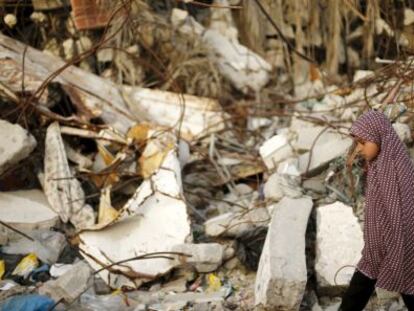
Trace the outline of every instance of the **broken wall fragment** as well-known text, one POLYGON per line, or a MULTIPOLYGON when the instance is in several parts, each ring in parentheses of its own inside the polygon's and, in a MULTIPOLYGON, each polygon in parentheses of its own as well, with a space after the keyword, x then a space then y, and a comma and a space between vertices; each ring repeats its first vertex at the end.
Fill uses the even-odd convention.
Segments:
POLYGON ((59 123, 55 122, 48 127, 46 136, 45 145, 44 176, 44 190, 49 202, 52 207, 59 215, 63 222, 70 222, 74 225, 76 229, 84 229, 95 224, 95 216, 91 206, 85 204, 85 196, 80 183, 73 174, 70 169, 67 158, 65 149, 60 131, 59 123))
POLYGON ((36 147, 37 143, 33 136, 24 129, 18 124, 12 124, 4 120, 0 120, 0 175, 4 172, 10 167, 15 164, 27 157, 36 147))
POLYGON ((170 127, 176 130, 180 130, 180 134, 187 139, 194 139, 202 135, 206 135, 210 132, 214 132, 224 129, 226 125, 226 120, 229 116, 224 112, 219 104, 216 100, 204 97, 199 97, 195 96, 145 88, 124 86, 122 89, 129 108, 136 116, 140 115, 150 122, 163 126, 170 127), (144 115, 141 111, 145 111, 144 115))
POLYGON ((331 204, 318 207, 316 215, 317 220, 316 245, 316 257, 315 268, 318 285, 319 290, 327 294, 333 295, 337 294, 348 285, 354 271, 354 267, 360 258, 363 245, 363 236, 361 228, 355 215, 352 208, 340 202, 336 202, 331 204))
POLYGON ((307 276, 305 252, 305 235, 308 219, 313 205, 311 197, 305 197, 297 199, 284 198, 273 207, 273 214, 261 256, 255 284, 255 304, 271 310, 298 310, 304 293, 307 280, 307 276))
MULTIPOLYGON (((53 79, 54 82, 60 82, 68 93, 73 103, 77 106, 79 110, 85 113, 83 116, 88 118, 99 117, 103 119, 105 123, 112 126, 121 132, 125 133, 135 122, 131 117, 131 113, 127 108, 117 86, 111 82, 74 66, 69 66, 53 79)), ((25 73, 30 76, 34 86, 36 80, 42 82, 52 74, 67 64, 63 60, 59 58, 27 46, 20 42, 4 35, 0 33, 0 62, 12 61, 17 65, 15 75, 19 76, 22 66, 23 61, 21 55, 25 54, 25 73)), ((14 79, 4 79, 5 86, 15 85, 14 79)), ((11 71, 9 76, 12 76, 11 71)))
MULTIPOLYGON (((172 148, 168 151, 159 168, 140 185, 133 196, 122 209, 119 221, 99 231, 86 231, 80 234, 80 248, 84 257, 96 271, 104 266, 141 255, 162 252, 167 252, 166 256, 172 258, 152 258, 137 260, 133 260, 102 270, 99 274, 107 284, 114 288, 124 286, 137 287, 143 282, 151 280, 167 272, 178 264, 174 256, 167 255, 174 245, 186 243, 190 238, 190 225, 182 191, 180 163, 177 154, 177 143, 174 136, 169 133, 163 133, 159 139, 164 139, 167 144, 172 142, 172 148)), ((158 137, 156 133, 149 132, 147 136, 151 136, 158 137)))
MULTIPOLYGON (((17 229, 26 233, 37 229, 49 229, 59 223, 59 217, 52 209, 45 196, 41 190, 27 190, 25 191, 0 192, 0 220, 5 223, 17 229)), ((0 244, 6 244, 8 240, 14 241, 22 237, 16 233, 6 228, 0 224, 0 244)))
POLYGON ((224 36, 216 30, 212 29, 206 29, 191 17, 184 11, 178 9, 174 9, 171 17, 173 26, 177 28, 182 34, 198 36, 206 45, 210 50, 210 56, 216 63, 222 75, 228 79, 236 88, 245 93, 251 91, 258 92, 266 85, 269 80, 269 74, 272 69, 270 65, 260 56, 239 43, 236 39, 231 40, 224 36))

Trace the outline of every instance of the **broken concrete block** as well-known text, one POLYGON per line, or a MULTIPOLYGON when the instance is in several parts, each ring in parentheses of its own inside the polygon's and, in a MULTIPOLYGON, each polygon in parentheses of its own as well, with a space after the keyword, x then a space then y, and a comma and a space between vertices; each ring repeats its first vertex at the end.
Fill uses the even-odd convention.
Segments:
POLYGON ((75 263, 72 268, 56 280, 51 280, 43 284, 39 289, 39 293, 50 297, 56 301, 63 299, 69 303, 78 298, 81 293, 85 290, 91 281, 90 277, 92 273, 92 269, 85 261, 80 261, 75 263))
POLYGON ((223 7, 219 10, 212 10, 210 18, 209 28, 215 30, 220 33, 231 41, 238 41, 238 30, 234 21, 232 14, 231 9, 224 7, 229 7, 229 0, 215 0, 215 4, 223 7))
POLYGON ((182 263, 190 264, 194 266, 198 272, 203 273, 211 272, 216 270, 222 263, 224 254, 224 249, 222 245, 217 243, 203 243, 199 244, 186 244, 174 245, 171 250, 175 252, 180 252, 189 255, 189 257, 185 256, 179 256, 178 260, 182 263))
MULTIPOLYGON (((165 152, 165 157, 156 171, 141 183, 133 196, 120 211, 120 216, 118 221, 107 227, 98 231, 87 231, 80 234, 81 242, 79 246, 86 259, 95 270, 102 269, 102 265, 106 265, 138 256, 158 252, 169 252, 173 245, 185 243, 190 239, 191 231, 186 205, 183 198, 180 163, 177 154, 177 141, 171 140, 171 150, 165 152)), ((122 286, 136 287, 169 271, 177 265, 176 261, 165 258, 149 258, 148 259, 129 261, 113 267, 116 273, 111 273, 107 269, 98 273, 112 288, 118 288, 122 286)), ((157 137, 156 139, 170 138, 175 139, 174 135, 164 132, 148 132, 149 137, 157 137)))
POLYGON ((308 190, 319 193, 325 193, 327 190, 326 186, 324 184, 324 176, 321 176, 320 175, 304 180, 302 185, 305 190, 308 190))
POLYGON ((205 302, 204 303, 200 303, 194 304, 192 306, 193 310, 202 311, 223 311, 227 309, 223 306, 223 302, 208 302, 210 303, 205 302))
MULTIPOLYGON (((231 212, 229 212, 218 216, 211 218, 204 223, 205 231, 205 232, 208 236, 215 237, 219 236, 224 233, 228 233, 226 229, 230 227, 230 225, 231 221, 235 218, 235 214, 231 212)), ((247 225, 244 226, 247 227, 247 225)))
MULTIPOLYGON (((54 81, 62 84, 64 89, 72 99, 72 103, 83 111, 87 111, 82 115, 90 117, 92 116, 102 118, 105 123, 125 134, 135 122, 131 116, 131 112, 126 108, 125 98, 121 93, 120 88, 110 81, 75 66, 70 66, 56 77, 54 81)), ((30 77, 30 81, 31 89, 37 90, 44 80, 57 70, 66 64, 61 58, 37 50, 0 33, 0 40, 2 48, 2 52, 0 56, 0 62, 2 66, 6 63, 12 62, 13 65, 5 78, 0 73, 0 79, 7 87, 14 86, 21 90, 21 76, 23 59, 20 55, 25 54, 24 62, 25 72, 24 70, 25 86, 27 82, 27 77, 30 77)), ((57 52, 61 48, 58 45, 57 52)))
POLYGON ((179 293, 186 292, 187 288, 186 283, 187 285, 187 280, 185 277, 181 277, 177 279, 169 282, 162 285, 162 290, 165 292, 171 292, 171 291, 179 293))
POLYGON ((231 40, 224 36, 219 32, 213 29, 206 29, 200 24, 185 11, 177 9, 173 9, 171 17, 173 25, 182 33, 188 35, 194 35, 200 37, 205 44, 209 51, 211 59, 216 63, 222 75, 228 79, 236 88, 245 93, 251 91, 258 92, 266 85, 269 80, 269 74, 272 69, 271 65, 260 56, 239 43, 237 39, 231 40))
POLYGON ((278 163, 292 156, 293 155, 293 151, 286 136, 287 135, 280 134, 274 136, 268 140, 260 147, 259 152, 267 168, 270 170, 276 167, 278 163))
POLYGON ((266 208, 253 208, 248 210, 241 213, 235 213, 229 212, 207 220, 204 224, 206 234, 211 237, 223 236, 224 237, 234 237, 259 226, 267 226, 270 220, 270 218, 266 208))
POLYGON ((407 124, 399 122, 395 122, 394 124, 393 122, 393 127, 400 139, 402 141, 407 144, 408 143, 412 142, 412 135, 410 126, 407 124))
POLYGON ((123 86, 122 91, 123 95, 130 99, 127 102, 130 110, 138 117, 145 115, 145 119, 161 126, 174 127, 179 122, 181 122, 181 133, 184 138, 191 140, 201 135, 206 135, 209 131, 214 132, 225 128, 226 124, 225 121, 229 116, 224 112, 218 101, 210 98, 194 96, 186 94, 180 94, 159 90, 135 87, 123 86), (185 109, 183 109, 183 102, 185 102, 185 109))
POLYGON ((72 308, 81 311, 91 310, 108 311, 145 311, 149 309, 147 307, 143 309, 139 307, 138 302, 129 299, 125 297, 123 293, 118 293, 114 292, 113 294, 99 295, 95 294, 92 292, 87 291, 81 295, 80 299, 80 305, 76 308, 72 308))
MULTIPOLYGON (((43 192, 39 190, 26 190, 24 191, 0 192, 0 220, 21 231, 28 232, 38 229, 48 229, 56 225, 59 221, 59 217, 51 208, 43 192)), ((8 240, 14 241, 22 237, 21 235, 0 225, 0 231, 5 238, 4 243, 8 240)))
MULTIPOLYGON (((226 294, 226 292, 221 290, 216 292, 208 293, 189 292, 181 293, 175 293, 167 294, 162 290, 154 292, 150 292, 137 290, 138 291, 128 292, 128 298, 132 303, 139 302, 140 306, 134 310, 138 311, 139 310, 183 310, 187 306, 189 307, 204 303, 219 303, 223 301, 226 294)), ((190 310, 197 310, 199 309, 190 308, 190 310)))
POLYGON ((275 173, 270 176, 268 180, 264 186, 264 192, 265 198, 276 201, 280 200, 285 196, 292 198, 296 198, 301 197, 303 193, 301 188, 299 184, 300 180, 299 181, 296 177, 292 177, 287 175, 282 175, 275 173))
POLYGON ((308 128, 301 128, 296 130, 297 136, 297 141, 293 143, 293 147, 298 150, 305 151, 309 151, 313 146, 320 145, 331 142, 333 140, 341 139, 341 135, 333 131, 320 126, 316 126, 308 128))
POLYGON ((230 242, 230 244, 224 244, 224 246, 223 261, 224 261, 228 260, 234 257, 236 253, 235 249, 234 244, 233 242, 230 242))
POLYGON ((361 252, 363 247, 363 234, 357 218, 353 213, 352 208, 340 202, 335 203, 323 206, 317 208, 317 213, 316 256, 315 267, 318 286, 321 291, 327 294, 332 295, 338 294, 344 287, 348 285, 354 271, 352 267, 356 265, 361 256, 361 252))
POLYGON ((73 264, 69 264, 55 263, 50 268, 49 272, 52 277, 57 278, 61 276, 73 268, 73 264))
POLYGON ((299 157, 299 171, 303 174, 312 174, 327 165, 331 161, 340 156, 344 155, 352 145, 352 139, 347 137, 345 138, 338 138, 334 140, 327 142, 324 144, 318 145, 313 148, 312 152, 308 152, 304 154, 299 157))
POLYGON ((258 193, 249 186, 245 184, 240 183, 240 184, 235 185, 234 189, 223 197, 223 200, 219 201, 214 201, 209 205, 208 209, 209 213, 214 214, 224 214, 230 212, 240 212, 245 210, 250 207, 258 196, 258 193))
POLYGON ((327 92, 326 91, 323 82, 319 79, 312 81, 308 81, 310 80, 306 79, 307 81, 303 83, 298 84, 298 83, 295 84, 294 89, 295 98, 302 100, 306 98, 318 97, 322 95, 327 92))
POLYGON ((66 239, 63 233, 47 230, 37 230, 29 233, 30 237, 34 239, 34 241, 28 239, 24 237, 15 242, 12 242, 2 248, 2 251, 7 254, 20 254, 24 255, 30 253, 35 253, 38 258, 44 262, 50 264, 54 264, 58 259, 61 253, 66 245, 66 239))
POLYGON ((194 293, 190 292, 166 296, 163 301, 164 304, 176 303, 181 302, 199 304, 197 303, 215 302, 219 302, 223 301, 225 294, 225 292, 219 291, 218 292, 204 293, 194 293))
POLYGON ((373 71, 367 70, 356 70, 353 78, 353 82, 361 81, 365 79, 371 78, 375 76, 375 73, 373 71))
POLYGON ((21 160, 25 158, 33 151, 37 144, 33 136, 24 129, 18 124, 12 124, 4 120, 0 120, 0 175, 4 172, 11 166, 17 163, 21 160))
POLYGON ((290 131, 294 131, 298 132, 299 131, 303 128, 307 128, 307 129, 315 127, 315 124, 309 121, 306 121, 299 118, 295 116, 294 115, 291 119, 291 121, 289 129, 290 131))
POLYGON ((308 220, 312 207, 312 200, 309 196, 298 199, 284 198, 274 206, 272 218, 266 238, 262 254, 260 260, 255 285, 255 305, 271 310, 298 310, 305 290, 307 279, 307 274, 305 252, 305 234, 308 220))
POLYGON ((282 175, 297 176, 297 177, 301 175, 300 174, 298 167, 298 159, 296 158, 291 158, 281 162, 280 162, 277 169, 277 173, 282 175))
POLYGON ((252 117, 248 116, 248 120, 247 127, 249 130, 254 131, 261 129, 261 128, 271 126, 275 121, 270 118, 260 117, 252 117))

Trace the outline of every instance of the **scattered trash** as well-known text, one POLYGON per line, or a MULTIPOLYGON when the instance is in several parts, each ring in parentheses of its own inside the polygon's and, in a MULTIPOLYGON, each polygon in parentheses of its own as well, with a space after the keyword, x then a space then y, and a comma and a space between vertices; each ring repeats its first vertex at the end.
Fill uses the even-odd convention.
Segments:
POLYGON ((222 285, 220 278, 219 278, 213 273, 209 273, 207 276, 207 283, 208 285, 207 292, 215 292, 219 291, 222 285))
POLYGON ((25 311, 47 311, 51 309, 55 304, 53 300, 46 296, 42 295, 31 294, 29 295, 24 295, 12 297, 8 299, 0 305, 2 311, 14 310, 25 311))
POLYGON ((39 262, 37 257, 35 253, 31 253, 24 257, 13 271, 12 274, 13 275, 21 276, 26 279, 33 271, 35 269, 39 266, 39 262))
MULTIPOLYGON (((413 138, 411 58, 398 57, 398 62, 388 58, 413 49, 411 29, 414 24, 414 12, 406 3, 393 10, 369 2, 360 15, 353 5, 338 6, 337 0, 305 10, 287 0, 239 1, 178 1, 173 6, 167 1, 98 1, 93 4, 83 0, 32 0, 23 5, 0 3, 5 31, 0 37, 0 295, 1 309, 43 310, 72 308, 82 310, 249 310, 253 308, 319 310, 335 308, 339 291, 348 284, 351 269, 339 268, 355 264, 361 247, 360 225, 364 218, 363 201, 364 165, 359 158, 351 167, 346 158, 353 145, 347 131, 354 120, 368 108, 383 110, 414 158, 413 138), (403 23, 399 30, 387 22, 397 16, 403 23), (350 244, 340 233, 344 227, 355 242, 350 244), (337 22, 338 16, 347 16, 348 28, 337 22), (307 282, 309 276, 316 276, 316 282, 307 282), (313 206, 317 212, 309 218, 313 206), (336 245, 348 245, 343 251, 336 245)), ((385 310, 402 306, 393 295, 378 294, 375 303, 385 310)))
POLYGON ((33 270, 30 276, 30 280, 34 282, 45 282, 49 280, 50 279, 49 268, 50 268, 48 264, 45 264, 41 266, 40 267, 33 270))
POLYGON ((5 262, 4 260, 0 260, 0 280, 2 279, 5 273, 5 262))

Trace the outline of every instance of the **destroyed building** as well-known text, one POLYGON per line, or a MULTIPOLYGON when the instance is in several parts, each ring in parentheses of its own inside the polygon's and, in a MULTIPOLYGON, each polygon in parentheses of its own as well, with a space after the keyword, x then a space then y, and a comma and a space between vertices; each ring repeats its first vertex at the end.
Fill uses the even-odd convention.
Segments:
MULTIPOLYGON (((353 147, 348 128, 365 109, 372 108, 383 110, 413 156, 412 52, 414 47, 414 5, 413 1, 265 0, 118 0, 0 0, 0 310, 11 310, 18 305, 27 310, 302 310, 336 310, 361 253, 364 218, 363 169, 359 163, 347 167, 346 158, 353 147)), ((365 310, 406 310, 398 294, 378 290, 365 310)))

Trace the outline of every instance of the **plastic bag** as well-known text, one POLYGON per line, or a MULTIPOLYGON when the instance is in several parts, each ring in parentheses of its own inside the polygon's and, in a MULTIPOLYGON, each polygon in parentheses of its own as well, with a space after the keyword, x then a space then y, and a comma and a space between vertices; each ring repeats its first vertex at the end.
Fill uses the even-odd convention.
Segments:
POLYGON ((47 296, 38 295, 34 294, 27 295, 15 296, 8 299, 0 306, 0 310, 3 311, 48 311, 54 306, 55 302, 47 296))

